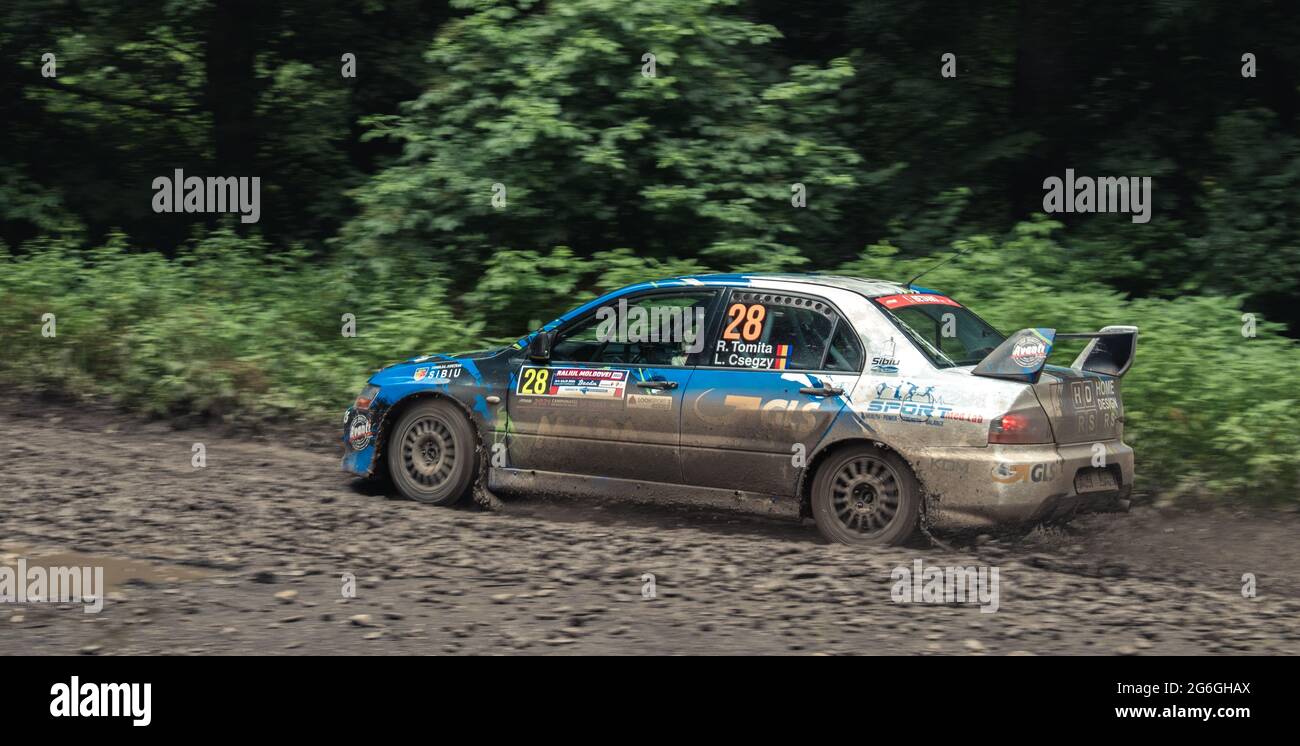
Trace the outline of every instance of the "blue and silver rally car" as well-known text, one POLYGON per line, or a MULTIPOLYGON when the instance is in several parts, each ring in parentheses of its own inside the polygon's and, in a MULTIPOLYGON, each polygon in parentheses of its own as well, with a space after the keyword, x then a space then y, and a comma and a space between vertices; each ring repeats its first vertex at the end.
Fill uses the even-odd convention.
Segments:
POLYGON ((1119 381, 1133 361, 1138 329, 1116 326, 1085 334, 1058 334, 1051 328, 1026 328, 1005 337, 955 300, 933 291, 883 281, 826 275, 705 275, 634 284, 587 303, 506 347, 475 353, 424 355, 376 372, 345 416, 343 469, 364 477, 386 472, 403 496, 437 505, 453 505, 473 490, 662 498, 811 517, 828 540, 851 544, 898 544, 923 527, 1038 522, 1082 511, 1126 507, 1134 476, 1133 450, 1122 441, 1124 414, 1119 381), (1045 364, 1057 339, 1087 340, 1070 367, 1045 364))

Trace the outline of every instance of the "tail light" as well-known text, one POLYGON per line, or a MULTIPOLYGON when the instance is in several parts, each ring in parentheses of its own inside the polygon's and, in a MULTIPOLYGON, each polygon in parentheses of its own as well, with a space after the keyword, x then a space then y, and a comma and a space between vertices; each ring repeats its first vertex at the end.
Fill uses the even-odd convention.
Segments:
POLYGON ((1041 407, 1036 405, 1020 408, 994 418, 990 422, 988 442, 992 444, 1040 444, 1053 442, 1053 433, 1047 416, 1041 407))

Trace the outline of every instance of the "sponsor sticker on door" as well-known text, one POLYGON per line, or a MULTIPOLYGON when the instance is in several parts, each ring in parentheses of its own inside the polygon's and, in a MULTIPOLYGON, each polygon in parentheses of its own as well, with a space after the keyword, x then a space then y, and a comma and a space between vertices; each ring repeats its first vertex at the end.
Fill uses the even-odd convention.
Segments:
POLYGON ((526 366, 521 370, 516 393, 522 396, 534 396, 572 398, 584 398, 608 400, 620 400, 624 397, 628 376, 628 370, 610 369, 556 368, 526 366))
POLYGON ((673 410, 673 398, 668 395, 659 395, 629 394, 627 397, 627 407, 633 408, 668 411, 673 410))

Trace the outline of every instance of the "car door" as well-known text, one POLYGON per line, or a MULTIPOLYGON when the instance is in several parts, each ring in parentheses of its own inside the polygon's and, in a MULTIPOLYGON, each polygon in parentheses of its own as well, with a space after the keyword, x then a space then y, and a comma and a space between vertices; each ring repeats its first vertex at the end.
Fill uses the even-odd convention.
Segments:
POLYGON ((720 322, 711 327, 708 349, 690 380, 683 402, 681 436, 682 475, 687 484, 791 496, 807 459, 839 413, 861 373, 863 353, 858 335, 828 300, 809 294, 744 289, 731 290, 720 322))
POLYGON ((511 467, 551 472, 677 483, 682 480, 679 445, 682 396, 690 380, 696 354, 702 351, 708 312, 719 294, 716 289, 677 290, 640 292, 614 300, 558 329, 550 361, 541 364, 523 361, 507 399, 512 432, 508 457, 511 467))

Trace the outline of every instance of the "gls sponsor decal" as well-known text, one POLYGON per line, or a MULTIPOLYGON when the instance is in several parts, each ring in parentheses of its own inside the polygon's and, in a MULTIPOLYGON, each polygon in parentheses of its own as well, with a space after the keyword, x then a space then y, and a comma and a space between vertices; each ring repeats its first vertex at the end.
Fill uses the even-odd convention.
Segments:
POLYGON ((148 726, 151 722, 151 684, 102 684, 89 682, 81 684, 78 676, 72 676, 69 684, 58 683, 52 686, 50 692, 53 697, 50 706, 50 714, 54 717, 131 717, 133 726, 148 726))
POLYGON ((1012 484, 1022 482, 1028 482, 1039 483, 1055 479, 1060 474, 1060 463, 1017 464, 999 463, 992 470, 993 480, 1003 484, 1012 484))

